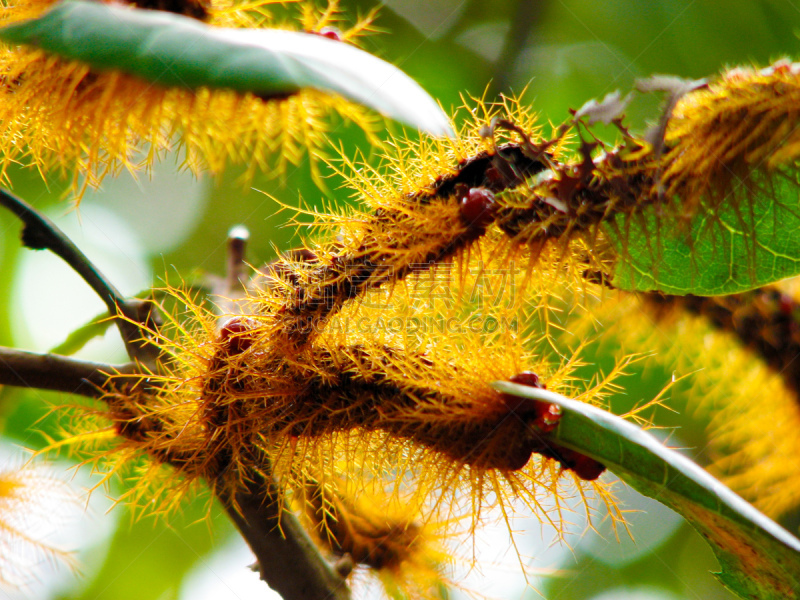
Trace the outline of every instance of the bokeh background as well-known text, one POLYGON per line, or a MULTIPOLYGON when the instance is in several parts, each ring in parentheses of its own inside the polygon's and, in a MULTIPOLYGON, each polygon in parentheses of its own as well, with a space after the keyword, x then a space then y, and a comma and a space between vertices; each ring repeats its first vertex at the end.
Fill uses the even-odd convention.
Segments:
MULTIPOLYGON (((788 0, 670 0, 597 2, 588 0, 386 0, 376 24, 386 32, 366 39, 366 48, 403 68, 447 108, 461 105, 461 97, 525 91, 525 97, 541 114, 543 122, 559 123, 589 98, 599 98, 616 89, 629 90, 636 78, 662 73, 697 79, 737 64, 765 64, 780 57, 799 55, 800 3, 788 0)), ((52 177, 46 186, 36 172, 17 167, 10 172, 15 191, 54 218, 124 292, 133 294, 164 281, 223 272, 226 232, 235 224, 245 224, 251 231, 249 259, 257 265, 296 243, 298 231, 285 225, 290 215, 272 197, 290 205, 352 201, 334 178, 324 192, 313 186, 305 163, 278 176, 259 175, 247 188, 238 181, 242 169, 232 169, 219 179, 197 178, 179 170, 179 157, 169 157, 155 168, 153 177, 107 179, 101 190, 87 194, 77 212, 63 197, 65 183, 52 177)), ((253 558, 216 506, 206 520, 207 501, 202 498, 168 521, 147 519, 134 522, 126 506, 112 506, 125 485, 115 481, 109 490, 100 489, 53 528, 54 541, 76 551, 81 565, 79 574, 44 565, 37 583, 8 597, 135 600, 256 598, 266 596, 266 588, 247 567, 253 558)), ((568 545, 554 543, 554 531, 531 517, 513 523, 529 578, 524 578, 504 527, 484 531, 477 543, 481 567, 470 572, 464 586, 496 598, 704 600, 730 598, 709 573, 717 565, 705 544, 672 512, 627 490, 621 490, 631 521, 635 540, 618 543, 612 530, 598 521, 599 532, 579 535, 586 525, 577 518, 568 545)), ((19 248, 19 224, 8 214, 0 212, 0 344, 45 352, 104 309, 88 288, 55 257, 19 248)), ((1 463, 19 462, 23 448, 40 448, 53 421, 48 407, 70 401, 62 395, 7 389, 0 391, 1 463)), ((672 442, 704 461, 703 417, 687 413, 679 395, 670 401, 678 413, 657 413, 672 442)), ((651 369, 628 379, 626 393, 614 399, 615 410, 621 410, 656 393, 670 373, 651 369)), ((125 360, 122 345, 113 331, 85 347, 78 356, 112 362, 125 360)), ((629 112, 633 126, 642 128, 658 109, 657 98, 638 98, 629 112)), ((77 489, 92 487, 96 479, 65 457, 55 466, 68 470, 77 489)), ((364 142, 358 131, 342 128, 335 133, 347 148, 364 142)), ((374 6, 366 0, 341 2, 345 11, 365 13, 374 6)), ((610 359, 598 350, 592 368, 608 368, 610 359)))

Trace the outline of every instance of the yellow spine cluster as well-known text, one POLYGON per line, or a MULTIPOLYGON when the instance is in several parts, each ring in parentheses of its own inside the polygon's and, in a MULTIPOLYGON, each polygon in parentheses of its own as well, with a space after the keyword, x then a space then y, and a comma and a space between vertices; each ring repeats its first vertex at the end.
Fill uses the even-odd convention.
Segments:
POLYGON ((791 167, 800 152, 800 110, 800 64, 782 60, 764 69, 738 68, 728 71, 706 87, 688 94, 678 102, 672 114, 665 136, 667 147, 663 177, 667 194, 679 194, 684 202, 695 202, 709 196, 719 201, 733 197, 746 197, 753 183, 748 181, 753 171, 771 172, 782 167, 791 167))
MULTIPOLYGON (((762 346, 775 351, 786 346, 785 336, 793 334, 790 317, 779 327, 762 312, 782 309, 772 301, 796 297, 796 283, 785 283, 743 294, 716 298, 644 296, 613 297, 591 310, 594 322, 603 324, 606 333, 617 339, 625 350, 646 348, 652 354, 648 362, 665 366, 686 380, 674 388, 686 396, 687 404, 698 416, 707 420, 708 451, 702 458, 725 483, 770 516, 778 517, 796 508, 800 499, 800 481, 796 476, 800 445, 794 432, 800 424, 800 409, 794 369, 779 362, 775 356, 765 356, 762 346)), ((790 364, 797 355, 793 354, 785 358, 790 364)))
POLYGON ((77 498, 65 482, 55 477, 51 469, 41 464, 30 463, 19 467, 6 466, 0 473, 0 558, 0 589, 26 588, 36 577, 35 569, 46 561, 61 561, 74 568, 74 559, 70 554, 42 540, 43 524, 50 530, 63 512, 64 506, 76 503, 77 498))
POLYGON ((443 586, 451 587, 452 583, 447 580, 446 572, 452 565, 453 559, 443 542, 453 527, 445 522, 437 523, 422 514, 414 504, 401 501, 394 495, 374 489, 368 491, 339 479, 324 482, 309 480, 296 497, 308 526, 318 543, 330 555, 344 561, 351 560, 358 571, 353 574, 357 580, 361 570, 376 574, 390 597, 394 597, 399 593, 412 598, 441 598, 443 586))
MULTIPOLYGON (((241 311, 219 318, 178 288, 167 292, 187 312, 167 314, 167 325, 149 333, 162 351, 162 367, 132 386, 128 375, 105 397, 106 415, 121 438, 119 458, 127 461, 136 450, 175 468, 180 492, 202 478, 230 494, 256 472, 276 477, 286 503, 311 480, 326 490, 344 476, 404 501, 414 514, 427 508, 448 518, 467 514, 475 527, 485 510, 496 505, 507 515, 514 497, 542 518, 558 523, 577 497, 590 513, 589 496, 607 504, 614 519, 622 517, 605 482, 595 481, 605 467, 569 450, 542 443, 540 435, 558 421, 545 405, 499 394, 490 383, 510 379, 548 388, 601 406, 623 367, 594 385, 572 375, 581 362, 577 351, 569 358, 553 355, 554 300, 565 297, 558 310, 582 312, 574 298, 601 294, 602 287, 585 279, 576 285, 573 275, 584 269, 587 247, 575 244, 570 255, 561 247, 509 244, 507 233, 494 226, 496 200, 510 187, 523 184, 560 155, 560 143, 546 144, 547 158, 529 150, 538 142, 532 115, 509 100, 503 105, 479 106, 454 140, 425 140, 400 146, 382 169, 371 170, 344 159, 338 166, 362 203, 338 215, 315 215, 315 239, 260 270, 245 297, 234 301, 241 311), (497 114, 515 119, 519 126, 505 137, 485 135, 497 114)), ((342 515, 327 524, 330 546, 359 550, 364 532, 354 535, 354 523, 374 525, 350 500, 354 489, 327 502, 342 515)), ((160 467, 144 467, 139 491, 164 486, 160 467)), ((160 495, 173 507, 169 486, 160 495)), ((403 550, 413 557, 413 542, 403 550)))
MULTIPOLYGON (((160 155, 173 148, 183 152, 184 165, 195 173, 221 173, 228 164, 247 164, 246 179, 258 172, 282 172, 288 163, 297 164, 307 154, 312 157, 312 175, 319 181, 317 160, 326 154, 333 112, 361 127, 375 144, 376 116, 339 97, 307 89, 283 99, 264 99, 223 90, 195 92, 163 87, 117 72, 94 73, 86 65, 47 55, 40 51, 2 45, 0 55, 0 180, 8 184, 7 169, 14 163, 30 164, 43 172, 55 171, 72 177, 71 191, 79 197, 87 187, 97 187, 105 176, 149 168, 160 155)), ((297 24, 270 19, 267 7, 274 2, 266 0, 254 3, 174 3, 168 7, 175 13, 188 8, 204 10, 208 24, 226 27, 270 27, 297 28, 297 24)), ((26 0, 10 4, 3 2, 0 26, 40 15, 53 1, 26 0)), ((335 1, 321 14, 310 6, 303 7, 299 27, 313 32, 342 22, 335 1)), ((345 43, 369 31, 371 15, 340 35, 345 43)))
POLYGON ((643 227, 642 208, 658 204, 659 211, 651 211, 657 219, 648 235, 657 246, 660 231, 685 227, 701 212, 713 227, 715 211, 722 203, 741 219, 743 227, 756 199, 776 199, 776 177, 796 178, 794 171, 800 143, 797 132, 800 101, 800 65, 782 60, 763 70, 743 68, 730 70, 709 84, 687 87, 663 119, 665 126, 641 138, 635 137, 617 120, 622 142, 611 148, 596 140, 581 140, 576 156, 564 160, 549 149, 568 133, 584 131, 580 118, 561 126, 553 139, 530 142, 521 146, 540 156, 549 169, 500 197, 497 225, 516 243, 534 247, 552 243, 565 247, 578 242, 589 247, 585 260, 589 271, 602 273, 614 256, 604 239, 609 229, 625 244, 630 226, 643 227))

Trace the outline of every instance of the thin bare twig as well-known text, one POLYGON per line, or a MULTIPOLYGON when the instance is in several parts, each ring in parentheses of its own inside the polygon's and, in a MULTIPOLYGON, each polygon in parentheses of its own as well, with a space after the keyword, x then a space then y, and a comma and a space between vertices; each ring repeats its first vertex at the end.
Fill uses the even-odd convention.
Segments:
POLYGON ((514 13, 510 21, 510 29, 504 41, 503 47, 493 66, 493 77, 490 86, 490 97, 502 93, 509 94, 511 90, 512 76, 517 62, 521 53, 528 47, 530 38, 534 35, 540 16, 544 12, 545 0, 519 0, 514 9, 514 13))
POLYGON ((212 295, 221 315, 242 314, 243 306, 240 301, 245 295, 245 288, 248 277, 247 272, 246 253, 249 231, 242 225, 236 225, 229 232, 227 241, 226 262, 226 273, 224 278, 214 277, 212 281, 212 295))
MULTIPOLYGON (((91 362, 53 354, 42 354, 3 347, 0 347, 0 385, 5 385, 71 393, 96 398, 101 397, 104 393, 103 389, 112 373, 130 373, 132 380, 141 381, 141 376, 134 374, 137 367, 133 362, 122 366, 91 362)), ((122 381, 115 379, 118 384, 122 381)))
POLYGON ((25 224, 22 234, 22 241, 25 246, 35 250, 48 249, 63 259, 98 295, 105 304, 111 316, 118 317, 116 321, 131 360, 152 361, 157 355, 159 350, 150 344, 144 343, 142 329, 137 325, 146 323, 152 318, 151 311, 152 306, 149 302, 138 299, 126 299, 77 246, 48 218, 26 202, 0 187, 0 205, 11 211, 25 224))

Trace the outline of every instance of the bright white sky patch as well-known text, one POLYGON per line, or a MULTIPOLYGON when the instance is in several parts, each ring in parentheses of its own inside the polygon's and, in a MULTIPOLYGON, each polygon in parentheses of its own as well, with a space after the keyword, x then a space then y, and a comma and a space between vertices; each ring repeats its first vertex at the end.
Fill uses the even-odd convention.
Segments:
POLYGON ((226 544, 213 553, 199 559, 197 564, 186 577, 180 592, 179 600, 251 600, 255 598, 266 600, 281 600, 280 595, 268 588, 266 583, 260 580, 259 574, 248 567, 256 561, 253 554, 240 536, 236 535, 226 544))
MULTIPOLYGON (((101 567, 109 540, 116 527, 116 516, 108 512, 111 502, 100 492, 93 494, 87 503, 86 490, 90 484, 90 479, 81 472, 75 473, 68 462, 61 460, 54 462, 37 461, 23 468, 22 481, 27 484, 20 501, 0 502, 0 520, 30 539, 55 549, 72 553, 70 558, 81 574, 72 571, 66 563, 43 551, 10 531, 0 528, 0 576, 8 584, 0 587, 0 596, 5 600, 42 600, 69 595, 70 590, 78 588, 101 567)), ((17 470, 27 462, 29 455, 20 449, 6 444, 0 444, 0 471, 17 470)))
POLYGON ((87 192, 81 205, 81 213, 88 205, 100 205, 114 212, 125 224, 149 253, 156 254, 173 250, 189 237, 204 215, 208 194, 208 180, 199 179, 188 171, 178 171, 176 160, 166 160, 153 166, 152 177, 140 173, 136 178, 126 171, 116 178, 105 178, 100 191, 91 190, 87 192))

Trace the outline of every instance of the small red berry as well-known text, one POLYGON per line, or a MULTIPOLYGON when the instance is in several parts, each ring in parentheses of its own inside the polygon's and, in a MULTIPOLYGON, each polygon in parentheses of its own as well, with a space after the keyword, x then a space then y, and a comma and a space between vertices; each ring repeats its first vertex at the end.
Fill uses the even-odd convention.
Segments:
POLYGON ((563 466, 569 469, 573 470, 577 476, 586 481, 593 481, 600 477, 606 468, 603 464, 585 455, 575 452, 571 459, 571 464, 563 466))
POLYGON ((493 222, 495 218, 495 212, 496 206, 494 193, 485 188, 475 187, 477 188, 471 188, 464 194, 459 197, 460 215, 465 224, 472 228, 481 230, 493 222))
POLYGON ((547 389, 546 385, 542 383, 538 374, 531 371, 524 371, 513 376, 509 380, 510 382, 531 387, 542 389, 547 389))
POLYGON ((219 334, 220 341, 226 343, 229 353, 234 354, 239 354, 248 349, 251 345, 253 340, 252 331, 255 327, 254 323, 251 320, 244 317, 231 317, 220 327, 219 334))
POLYGON ((546 409, 540 412, 534 424, 536 426, 544 432, 549 432, 555 429, 561 419, 562 413, 561 407, 555 404, 542 403, 546 405, 546 409))
POLYGON ((779 296, 779 309, 781 313, 787 316, 791 316, 794 312, 795 308, 795 304, 794 300, 791 296, 787 294, 781 293, 779 296))
POLYGON ((342 41, 342 37, 340 32, 338 29, 331 27, 323 27, 316 33, 321 36, 336 41, 342 41))
POLYGON ((547 445, 535 450, 543 456, 559 462, 562 468, 567 470, 571 470, 581 479, 585 481, 593 481, 600 477, 606 468, 603 464, 591 458, 576 451, 552 442, 548 442, 547 445))
MULTIPOLYGON (((561 417, 561 408, 555 404, 521 397, 508 394, 503 394, 506 408, 522 416, 534 416, 530 423, 543 432, 550 432, 556 427, 561 417)), ((541 382, 540 378, 536 373, 529 371, 524 371, 513 376, 509 379, 512 383, 540 389, 547 389, 545 384, 541 382)))
MULTIPOLYGON (((571 470, 583 480, 592 481, 598 478, 606 469, 604 465, 597 461, 576 451, 564 447, 548 439, 539 438, 526 450, 528 459, 531 452, 537 452, 543 456, 558 461, 564 469, 571 470)), ((554 430, 560 421, 562 414, 561 407, 555 404, 542 401, 523 398, 509 394, 503 394, 504 403, 507 409, 522 416, 531 417, 528 422, 542 433, 548 433, 554 430)), ((514 383, 540 389, 546 389, 546 385, 541 382, 540 378, 536 373, 529 371, 524 371, 513 376, 508 380, 514 383)), ((519 452, 515 458, 512 468, 522 468, 527 461, 524 452, 519 452)))

